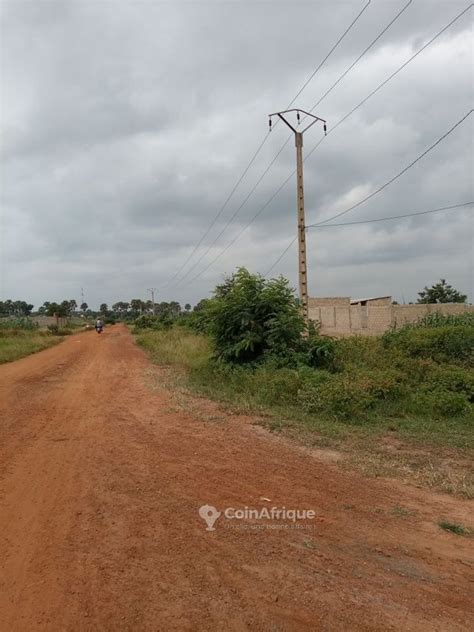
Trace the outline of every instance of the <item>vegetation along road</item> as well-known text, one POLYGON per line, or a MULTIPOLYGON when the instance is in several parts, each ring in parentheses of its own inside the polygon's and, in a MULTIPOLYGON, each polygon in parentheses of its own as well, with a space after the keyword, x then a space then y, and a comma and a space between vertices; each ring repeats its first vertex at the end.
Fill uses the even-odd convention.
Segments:
MULTIPOLYGON (((1 473, 0 630, 71 630, 468 630, 474 615, 474 557, 471 539, 440 529, 438 522, 443 516, 468 524, 470 501, 403 485, 398 481, 368 479, 341 468, 321 451, 316 454, 254 424, 251 418, 223 412, 208 400, 198 399, 189 409, 177 408, 163 379, 165 369, 151 365, 123 324, 108 328, 101 337, 90 331, 71 336, 60 345, 0 367, 0 433, 1 473), (315 518, 294 519, 241 518, 225 508, 247 508, 314 510, 315 518), (210 531, 197 510, 207 504, 222 513, 210 531)), ((200 512, 212 517, 212 508, 200 512)))

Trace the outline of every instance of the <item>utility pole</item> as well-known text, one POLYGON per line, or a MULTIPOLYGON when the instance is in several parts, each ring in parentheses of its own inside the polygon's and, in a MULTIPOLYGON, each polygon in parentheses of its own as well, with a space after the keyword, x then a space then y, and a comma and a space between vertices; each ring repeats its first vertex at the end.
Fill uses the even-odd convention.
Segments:
POLYGON ((156 288, 148 288, 148 290, 147 291, 151 293, 153 308, 153 312, 154 316, 156 314, 156 310, 154 296, 154 292, 158 289, 156 288))
POLYGON ((278 112, 269 115, 269 129, 272 130, 272 117, 277 116, 295 133, 296 159, 297 187, 297 208, 298 254, 299 290, 303 314, 306 321, 308 320, 308 294, 307 271, 306 244, 306 235, 303 174, 303 134, 313 125, 319 121, 323 123, 323 128, 326 135, 327 130, 326 121, 310 113, 300 109, 292 109, 284 111, 278 112), (311 122, 298 132, 297 128, 284 116, 294 112, 296 113, 296 126, 299 126, 301 119, 301 114, 311 118, 311 122))

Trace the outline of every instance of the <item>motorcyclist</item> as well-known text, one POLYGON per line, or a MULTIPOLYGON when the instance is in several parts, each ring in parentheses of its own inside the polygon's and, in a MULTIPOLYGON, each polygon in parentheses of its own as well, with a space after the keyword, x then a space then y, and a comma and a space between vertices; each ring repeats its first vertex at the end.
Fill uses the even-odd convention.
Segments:
POLYGON ((96 331, 99 333, 103 330, 104 324, 103 326, 103 321, 99 318, 97 318, 95 326, 96 331))

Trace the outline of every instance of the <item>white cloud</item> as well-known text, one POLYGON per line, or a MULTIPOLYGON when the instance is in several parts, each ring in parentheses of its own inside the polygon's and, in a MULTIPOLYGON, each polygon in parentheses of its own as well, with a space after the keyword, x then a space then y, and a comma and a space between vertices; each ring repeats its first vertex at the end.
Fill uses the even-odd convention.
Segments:
MULTIPOLYGON (((285 106, 363 5, 356 0, 346 3, 264 3, 12 2, 3 3, 2 108, 1 120, 4 158, 1 188, 3 241, 0 263, 2 298, 22 298, 35 303, 77 297, 84 286, 91 305, 144 295, 147 287, 162 285, 177 271, 216 215, 266 131, 266 114, 285 106)), ((305 162, 307 223, 315 222, 356 203, 409 163, 472 106, 472 86, 469 82, 472 48, 469 14, 463 18, 327 138, 305 162)), ((472 210, 380 224, 320 230, 308 235, 311 292, 321 294, 405 293, 407 300, 441 275, 472 297, 472 210)), ((401 179, 344 219, 360 219, 416 211, 472 199, 472 121, 468 121, 401 179)), ((316 110, 329 121, 329 129, 466 5, 461 1, 414 3, 316 110)), ((264 272, 271 266, 295 233, 295 186, 293 178, 237 242, 195 282, 167 288, 160 298, 196 302, 209 292, 222 275, 240 265, 264 272)), ((282 127, 277 127, 191 262, 190 280, 238 233, 294 169, 294 145, 292 139, 227 230, 197 266, 195 261, 212 243, 288 137, 282 127)), ((298 106, 309 109, 403 4, 374 3, 297 101, 298 106)), ((296 283, 296 254, 291 250, 275 268, 296 283)), ((305 154, 322 138, 316 126, 305 137, 305 154)))

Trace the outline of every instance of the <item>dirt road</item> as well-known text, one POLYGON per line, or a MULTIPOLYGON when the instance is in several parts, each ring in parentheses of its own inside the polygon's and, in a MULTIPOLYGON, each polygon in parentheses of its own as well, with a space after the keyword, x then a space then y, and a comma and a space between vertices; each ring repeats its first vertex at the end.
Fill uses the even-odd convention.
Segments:
POLYGON ((249 419, 210 413, 212 406, 203 401, 188 411, 175 407, 166 389, 149 387, 160 382, 160 369, 152 367, 124 327, 115 326, 99 337, 93 331, 72 336, 61 345, 0 368, 0 511, 0 631, 243 630, 287 631, 296 630, 468 630, 474 614, 474 560, 472 540, 442 531, 436 523, 443 516, 469 524, 470 503, 389 482, 360 478, 252 425, 249 419), (277 507, 314 510, 317 518, 299 521, 299 528, 288 528, 292 520, 280 521, 247 521, 220 517, 209 532, 197 509, 206 503, 219 509, 277 507))

